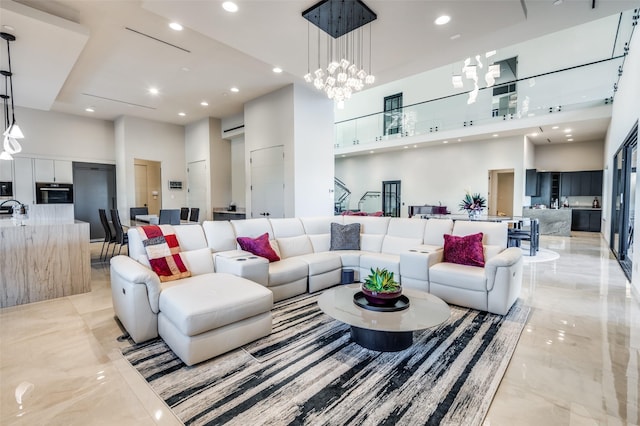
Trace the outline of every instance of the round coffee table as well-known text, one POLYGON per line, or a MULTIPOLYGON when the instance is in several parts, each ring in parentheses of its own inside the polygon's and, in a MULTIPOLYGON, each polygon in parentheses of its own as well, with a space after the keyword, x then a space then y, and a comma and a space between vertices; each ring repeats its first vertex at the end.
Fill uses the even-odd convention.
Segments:
POLYGON ((413 331, 422 330, 436 326, 447 320, 450 315, 450 308, 444 301, 433 295, 421 291, 409 289, 403 289, 403 294, 409 298, 410 304, 408 309, 394 312, 383 312, 368 310, 356 305, 353 300, 354 294, 360 291, 360 284, 352 284, 338 286, 324 291, 319 297, 317 302, 320 309, 326 314, 335 319, 351 326, 351 338, 359 345, 372 350, 391 352, 403 350, 409 347, 413 342, 413 331))

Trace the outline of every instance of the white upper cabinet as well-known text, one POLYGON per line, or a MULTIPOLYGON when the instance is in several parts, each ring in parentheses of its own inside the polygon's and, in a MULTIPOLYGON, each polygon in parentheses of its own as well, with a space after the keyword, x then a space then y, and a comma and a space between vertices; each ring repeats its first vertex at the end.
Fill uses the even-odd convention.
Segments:
POLYGON ((13 181, 13 161, 6 161, 0 160, 0 181, 13 181))
POLYGON ((34 159, 34 174, 36 182, 73 183, 72 161, 41 159, 34 159))

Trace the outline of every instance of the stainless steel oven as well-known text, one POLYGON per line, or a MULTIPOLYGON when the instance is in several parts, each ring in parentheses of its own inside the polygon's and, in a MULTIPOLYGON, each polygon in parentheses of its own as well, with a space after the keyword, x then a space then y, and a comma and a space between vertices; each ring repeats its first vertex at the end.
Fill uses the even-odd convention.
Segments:
POLYGON ((12 182, 10 181, 0 181, 0 197, 12 197, 13 195, 12 182))
POLYGON ((36 204, 68 204, 73 203, 73 186, 72 184, 36 182, 36 204))

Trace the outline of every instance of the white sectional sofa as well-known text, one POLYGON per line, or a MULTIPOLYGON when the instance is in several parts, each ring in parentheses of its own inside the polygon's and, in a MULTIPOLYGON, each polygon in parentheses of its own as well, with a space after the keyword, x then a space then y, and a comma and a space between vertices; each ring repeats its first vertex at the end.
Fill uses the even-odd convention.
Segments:
MULTIPOLYGON (((162 285, 151 270, 138 231, 129 229, 129 256, 115 256, 111 262, 112 290, 116 314, 134 340, 139 342, 156 337, 164 290, 197 280, 224 283, 224 277, 238 276, 256 285, 246 288, 260 298, 260 288, 270 290, 273 302, 308 292, 316 292, 340 283, 342 269, 351 268, 361 277, 366 276, 371 268, 385 268, 395 273, 402 285, 433 293, 447 302, 504 315, 516 300, 520 291, 522 276, 522 255, 519 248, 507 248, 507 224, 475 221, 454 221, 447 219, 415 219, 351 216, 272 219, 265 218, 227 221, 206 221, 201 225, 174 226, 184 257, 194 276, 162 285), (444 234, 464 235, 483 232, 485 267, 469 266, 443 262, 444 234), (331 250, 331 223, 343 224, 360 223, 360 250, 331 250), (268 233, 271 246, 282 260, 269 263, 266 259, 238 249, 236 237, 255 237, 268 233)), ((264 299, 259 299, 261 308, 245 315, 251 317, 264 314, 264 299)), ((194 339, 182 335, 179 347, 194 339)), ((182 313, 182 319, 173 322, 172 333, 177 328, 175 322, 183 321, 188 314, 182 313)), ((260 320, 263 325, 266 317, 262 315, 260 320)), ((258 334, 266 332, 263 326, 258 334)))

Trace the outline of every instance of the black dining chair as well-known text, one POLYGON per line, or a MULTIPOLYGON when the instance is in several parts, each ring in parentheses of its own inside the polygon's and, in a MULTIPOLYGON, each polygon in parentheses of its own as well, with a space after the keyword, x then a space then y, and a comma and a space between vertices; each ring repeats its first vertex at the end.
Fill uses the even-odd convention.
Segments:
POLYGON ((158 224, 163 224, 180 225, 180 210, 176 209, 161 209, 160 211, 158 224))
POLYGON ((139 215, 148 215, 148 207, 134 207, 130 208, 130 220, 135 220, 136 216, 139 215))
POLYGON ((194 222, 198 222, 199 216, 199 208, 191 208, 190 214, 189 221, 194 222))
POLYGON ((116 246, 119 245, 119 249, 118 254, 120 254, 123 246, 128 244, 128 236, 124 229, 120 220, 118 210, 116 209, 111 209, 111 216, 113 225, 115 232, 115 244, 112 251, 112 258, 114 255, 116 246))
POLYGON ((182 207, 180 210, 180 220, 184 220, 184 221, 188 220, 189 214, 189 208, 187 207, 182 207))
POLYGON ((102 226, 105 234, 101 250, 100 257, 99 257, 101 261, 106 261, 108 253, 109 248, 111 244, 116 242, 115 232, 112 229, 107 217, 105 209, 99 209, 99 215, 102 226), (104 253, 104 260, 103 257, 103 251, 104 253), (105 244, 106 246, 106 252, 105 249, 105 244))

